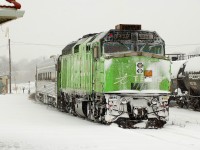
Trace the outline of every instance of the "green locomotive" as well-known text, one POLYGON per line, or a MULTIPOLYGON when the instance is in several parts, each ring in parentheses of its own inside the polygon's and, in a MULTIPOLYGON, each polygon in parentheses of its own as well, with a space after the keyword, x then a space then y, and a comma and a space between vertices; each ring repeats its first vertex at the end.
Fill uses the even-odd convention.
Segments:
POLYGON ((90 34, 84 36, 76 41, 70 43, 62 50, 62 54, 58 59, 58 69, 57 80, 58 92, 57 107, 62 110, 84 118, 98 122, 109 124, 116 121, 121 127, 137 128, 138 124, 145 123, 145 127, 162 127, 168 119, 168 102, 170 82, 170 61, 165 56, 165 41, 155 32, 142 30, 140 25, 133 25, 119 24, 115 28, 105 32, 90 34))

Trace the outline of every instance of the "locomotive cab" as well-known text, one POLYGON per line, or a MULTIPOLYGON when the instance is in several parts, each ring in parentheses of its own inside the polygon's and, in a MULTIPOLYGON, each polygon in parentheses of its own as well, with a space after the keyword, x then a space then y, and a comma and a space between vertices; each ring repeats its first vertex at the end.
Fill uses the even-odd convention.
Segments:
POLYGON ((69 44, 63 50, 62 55, 59 59, 59 63, 61 69, 58 73, 58 88, 60 95, 60 106, 68 112, 72 112, 73 114, 93 120, 108 123, 116 122, 124 126, 124 122, 128 122, 129 126, 135 127, 136 124, 144 120, 148 121, 148 126, 155 126, 160 127, 164 125, 168 118, 168 99, 170 80, 170 62, 165 57, 164 42, 156 32, 142 30, 140 25, 125 25, 121 24, 116 26, 116 28, 105 32, 89 34, 76 41, 69 44))

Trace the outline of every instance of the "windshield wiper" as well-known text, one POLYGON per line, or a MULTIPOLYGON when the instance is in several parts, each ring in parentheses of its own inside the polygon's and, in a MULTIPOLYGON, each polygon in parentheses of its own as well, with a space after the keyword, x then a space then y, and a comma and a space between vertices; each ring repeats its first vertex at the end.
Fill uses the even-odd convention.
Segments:
POLYGON ((126 47, 128 51, 129 50, 131 49, 125 44, 120 41, 117 41, 118 43, 126 47))

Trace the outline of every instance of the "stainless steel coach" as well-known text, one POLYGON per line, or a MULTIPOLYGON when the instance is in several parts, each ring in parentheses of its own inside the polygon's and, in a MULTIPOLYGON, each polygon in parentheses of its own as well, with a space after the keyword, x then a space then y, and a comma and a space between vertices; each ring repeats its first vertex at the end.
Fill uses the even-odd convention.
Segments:
POLYGON ((56 69, 57 65, 56 65, 57 60, 57 56, 51 56, 50 58, 46 60, 41 62, 42 63, 37 64, 36 69, 36 99, 37 99, 47 104, 53 105, 56 106, 57 104, 57 73, 56 69))

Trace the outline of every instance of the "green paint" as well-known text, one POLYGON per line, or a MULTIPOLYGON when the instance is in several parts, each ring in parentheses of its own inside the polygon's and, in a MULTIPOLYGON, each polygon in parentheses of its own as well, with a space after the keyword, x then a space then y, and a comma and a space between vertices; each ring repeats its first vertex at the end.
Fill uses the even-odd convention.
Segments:
MULTIPOLYGON (((76 91, 83 92, 90 94, 94 91, 94 92, 101 93, 122 90, 129 90, 133 89, 138 90, 169 90, 170 83, 169 79, 170 75, 170 62, 167 60, 152 57, 152 55, 147 56, 139 55, 134 55, 126 56, 120 55, 116 57, 109 58, 105 57, 104 49, 103 44, 103 40, 104 36, 98 37, 91 36, 77 42, 72 48, 72 53, 67 55, 62 55, 60 58, 61 66, 61 70, 58 75, 59 79, 58 80, 58 89, 67 90, 72 92, 76 91), (140 73, 142 74, 137 73, 136 66, 138 62, 142 63, 144 65, 142 67, 143 71, 153 69, 153 76, 149 79, 144 77, 144 72, 140 73), (95 58, 94 59, 95 48, 99 49, 98 54, 99 57, 95 58), (164 69, 163 65, 168 66, 164 69)), ((155 47, 151 49, 145 46, 143 50, 148 54, 153 53, 160 54, 162 50, 162 46, 155 47)), ((165 44, 161 42, 160 45, 165 44)))
POLYGON ((159 85, 160 90, 163 90, 168 91, 169 89, 170 84, 168 79, 165 79, 160 82, 160 87, 159 85))

